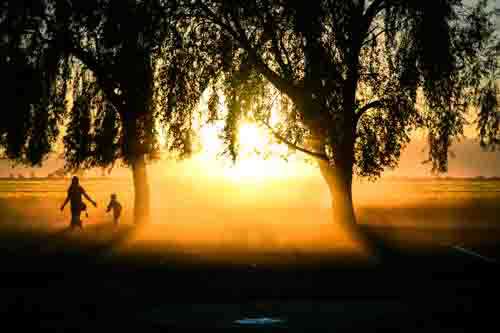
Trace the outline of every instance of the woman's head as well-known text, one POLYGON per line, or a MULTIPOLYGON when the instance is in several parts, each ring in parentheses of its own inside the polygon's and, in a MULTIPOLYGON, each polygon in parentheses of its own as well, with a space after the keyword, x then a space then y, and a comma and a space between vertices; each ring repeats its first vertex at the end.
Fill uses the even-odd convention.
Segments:
POLYGON ((77 176, 73 176, 72 179, 71 185, 75 186, 78 185, 79 185, 79 178, 77 176))

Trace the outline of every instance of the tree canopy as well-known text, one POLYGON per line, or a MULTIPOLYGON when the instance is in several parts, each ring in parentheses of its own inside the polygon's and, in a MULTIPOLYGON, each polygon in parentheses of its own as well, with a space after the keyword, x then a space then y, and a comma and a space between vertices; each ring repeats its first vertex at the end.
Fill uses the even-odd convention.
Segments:
POLYGON ((376 0, 370 1, 343 1, 327 0, 314 2, 269 0, 240 1, 220 0, 197 0, 184 4, 198 20, 198 37, 212 43, 214 52, 224 54, 224 61, 220 69, 228 110, 225 139, 229 150, 235 157, 237 120, 249 114, 262 120, 269 119, 270 108, 261 104, 273 100, 273 94, 279 93, 284 119, 272 133, 291 146, 334 165, 351 158, 354 170, 360 176, 377 177, 386 168, 396 167, 401 152, 416 130, 426 131, 429 143, 429 160, 434 171, 446 171, 449 147, 462 134, 469 113, 474 111, 482 145, 493 149, 498 146, 500 136, 498 102, 498 34, 495 30, 493 13, 487 9, 487 1, 481 0, 474 7, 457 0, 421 1, 376 0))
POLYGON ((460 0, 321 0, 317 1, 285 0, 81 0, 2 0, 0 7, 0 66, 4 87, 0 95, 13 112, 4 110, 0 131, 0 146, 8 158, 38 165, 51 150, 64 126, 64 155, 69 168, 113 165, 116 160, 122 160, 132 167, 136 189, 148 199, 145 159, 154 157, 159 149, 157 128, 160 124, 166 131, 167 150, 189 154, 192 115, 204 91, 211 89, 208 119, 225 119, 224 138, 227 152, 235 159, 238 152, 238 131, 240 120, 246 117, 264 124, 278 140, 317 159, 337 207, 342 211, 337 219, 355 221, 352 203, 352 175, 376 178, 386 169, 396 167, 401 152, 415 131, 426 132, 429 144, 429 161, 436 172, 446 171, 450 145, 461 136, 470 113, 474 113, 482 147, 494 149, 500 145, 500 114, 498 108, 498 35, 487 0, 479 0, 474 6, 460 0), (275 108, 280 108, 278 121, 271 121, 275 108), (218 107, 223 97, 226 104, 225 111, 218 107))
POLYGON ((3 1, 1 7, 0 25, 1 69, 5 88, 1 97, 15 112, 4 111, 4 120, 0 129, 0 142, 8 158, 25 163, 40 164, 56 142, 63 124, 66 128, 64 135, 64 157, 69 168, 106 167, 120 159, 127 162, 136 155, 156 156, 159 149, 157 127, 163 125, 167 133, 167 150, 189 153, 190 117, 204 88, 208 69, 197 55, 182 52, 183 40, 175 21, 176 1, 163 0, 143 1, 92 0, 88 1, 66 0, 39 0, 35 1, 3 1), (197 81, 188 76, 196 72, 197 81), (192 68, 183 72, 181 68, 192 68), (198 69, 192 69, 198 63, 198 69))
POLYGON ((0 135, 0 152, 10 159, 26 164, 39 165, 54 148, 63 129, 64 158, 67 170, 95 167, 108 167, 121 160, 132 169, 135 191, 135 222, 146 221, 149 215, 149 188, 145 161, 157 158, 160 150, 174 152, 182 156, 191 152, 191 122, 193 113, 213 71, 209 62, 202 61, 203 45, 198 45, 198 53, 185 53, 184 28, 177 23, 178 8, 176 0, 47 0, 25 1, 3 0, 0 9, 0 67, 4 89, 0 96, 11 110, 4 109, 0 135), (159 128, 163 129, 166 142, 164 148, 159 146, 159 128))

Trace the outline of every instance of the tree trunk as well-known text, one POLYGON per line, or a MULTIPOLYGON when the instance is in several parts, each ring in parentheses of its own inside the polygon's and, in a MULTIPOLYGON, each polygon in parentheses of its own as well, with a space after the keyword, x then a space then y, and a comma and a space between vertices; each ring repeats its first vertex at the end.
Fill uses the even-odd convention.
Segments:
POLYGON ((147 175, 147 169, 144 157, 144 155, 141 155, 132 161, 132 168, 134 184, 134 223, 139 224, 144 223, 149 221, 150 215, 150 193, 148 180, 147 175))
POLYGON ((331 166, 325 161, 319 161, 320 170, 329 188, 332 200, 333 222, 342 227, 354 237, 356 241, 374 256, 378 261, 382 256, 386 257, 390 254, 388 249, 381 241, 369 233, 357 224, 356 218, 353 205, 352 194, 352 166, 343 167, 341 166, 331 166))
POLYGON ((336 166, 335 167, 331 166, 325 161, 319 161, 320 170, 328 186, 332 200, 332 205, 333 219, 335 223, 341 224, 351 228, 356 224, 356 219, 353 206, 352 195, 352 168, 336 166))

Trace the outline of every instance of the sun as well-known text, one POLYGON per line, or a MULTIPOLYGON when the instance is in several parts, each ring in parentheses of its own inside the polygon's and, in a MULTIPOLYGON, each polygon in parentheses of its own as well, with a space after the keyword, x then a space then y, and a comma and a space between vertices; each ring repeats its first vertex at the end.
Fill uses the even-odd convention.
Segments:
POLYGON ((254 123, 248 122, 244 122, 239 126, 238 135, 238 143, 240 147, 240 155, 251 155, 257 152, 264 152, 268 148, 270 139, 268 133, 261 127, 254 123))
POLYGON ((238 128, 238 157, 235 163, 228 158, 221 157, 221 153, 224 149, 224 145, 220 135, 224 127, 224 123, 207 124, 202 126, 199 131, 199 137, 201 145, 201 150, 198 155, 194 157, 196 164, 212 177, 216 177, 237 183, 262 183, 274 180, 278 181, 287 178, 306 176, 310 174, 310 165, 306 165, 299 155, 292 157, 287 161, 283 160, 282 155, 287 152, 287 146, 271 140, 271 134, 264 127, 249 121, 242 121, 238 128))

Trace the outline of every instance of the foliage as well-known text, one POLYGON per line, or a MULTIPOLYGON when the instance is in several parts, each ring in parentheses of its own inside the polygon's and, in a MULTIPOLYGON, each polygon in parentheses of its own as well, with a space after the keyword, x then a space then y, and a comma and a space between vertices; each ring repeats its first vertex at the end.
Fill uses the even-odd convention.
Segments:
POLYGON ((189 152, 190 118, 205 87, 200 80, 192 80, 191 76, 199 72, 198 78, 205 76, 203 61, 197 68, 192 65, 199 58, 180 51, 184 44, 176 22, 176 0, 137 1, 133 0, 57 0, 15 1, 5 0, 0 7, 0 40, 2 81, 7 89, 2 91, 2 98, 15 112, 4 111, 4 120, 0 129, 0 144, 8 158, 31 164, 40 164, 56 143, 61 126, 67 127, 63 138, 65 159, 68 169, 109 166, 119 159, 129 163, 139 156, 145 155, 151 159, 157 158, 160 150, 157 127, 165 126, 167 135, 167 151, 189 152))
POLYGON ((487 9, 487 1, 481 0, 474 8, 458 0, 421 1, 415 0, 404 1, 392 0, 353 1, 322 0, 313 2, 270 0, 237 1, 225 0, 197 0, 183 2, 187 17, 194 18, 201 33, 194 37, 212 45, 214 57, 223 55, 218 71, 224 89, 228 112, 224 136, 228 151, 234 157, 237 153, 237 121, 249 114, 262 120, 262 103, 270 98, 269 84, 288 101, 281 124, 272 129, 272 133, 290 146, 343 169, 354 170, 359 176, 376 177, 387 167, 392 168, 397 165, 400 155, 415 130, 426 130, 429 140, 429 159, 435 172, 446 171, 450 144, 462 135, 468 113, 473 111, 479 114, 477 123, 483 145, 493 148, 498 145, 499 122, 498 99, 498 40, 492 15, 487 9))
POLYGON ((0 95, 14 112, 5 111, 0 128, 0 146, 8 158, 39 165, 56 144, 61 126, 65 123, 64 154, 69 168, 108 166, 121 159, 129 163, 139 156, 157 157, 159 149, 157 125, 163 125, 166 135, 166 149, 183 156, 191 152, 191 122, 202 92, 212 85, 209 120, 225 118, 224 138, 229 156, 236 159, 238 124, 244 117, 268 125, 276 138, 293 148, 362 176, 377 177, 386 168, 396 167, 401 152, 415 130, 426 130, 429 140, 429 159, 435 171, 446 171, 449 146, 462 135, 468 112, 477 110, 477 121, 482 145, 495 150, 499 142, 498 81, 498 36, 485 0, 472 7, 458 0, 418 1, 383 0, 359 1, 320 0, 315 2, 271 0, 145 0, 47 0, 27 1, 2 0, 0 4, 0 67, 5 88, 0 95), (269 122, 275 106, 282 109, 279 124, 269 122), (227 109, 223 116, 218 107, 223 92, 227 109))

